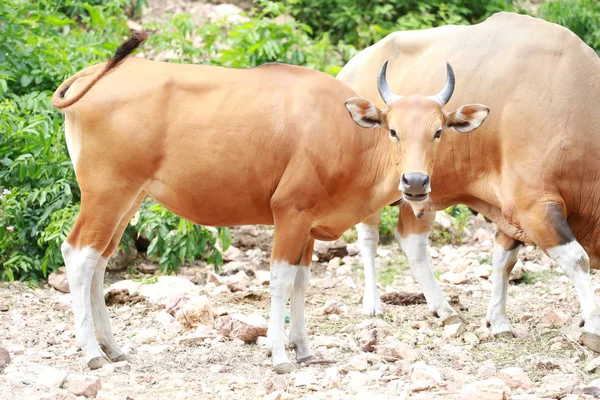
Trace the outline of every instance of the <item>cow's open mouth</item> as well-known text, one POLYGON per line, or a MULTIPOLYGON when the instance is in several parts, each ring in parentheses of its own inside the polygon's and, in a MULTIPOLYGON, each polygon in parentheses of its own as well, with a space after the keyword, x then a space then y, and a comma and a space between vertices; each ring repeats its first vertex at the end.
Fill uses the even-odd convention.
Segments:
POLYGON ((403 195, 405 199, 409 201, 418 202, 427 200, 428 196, 428 193, 420 194, 412 194, 405 192, 404 191, 403 195))

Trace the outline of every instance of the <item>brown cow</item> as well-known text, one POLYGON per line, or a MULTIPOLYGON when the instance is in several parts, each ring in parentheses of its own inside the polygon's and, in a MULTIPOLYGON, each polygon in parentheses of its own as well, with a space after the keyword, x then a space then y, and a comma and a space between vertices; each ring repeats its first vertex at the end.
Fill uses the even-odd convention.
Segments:
POLYGON ((125 57, 145 39, 145 34, 137 33, 119 48, 113 60, 90 67, 67 79, 54 93, 53 106, 65 110, 66 140, 82 195, 80 213, 62 248, 71 289, 76 332, 87 364, 92 368, 126 357, 113 336, 103 296, 103 278, 108 259, 119 242, 127 224, 146 194, 178 215, 199 224, 219 226, 246 224, 275 224, 271 272, 271 303, 268 338, 275 371, 283 373, 293 369, 284 349, 284 307, 292 289, 290 338, 298 361, 311 360, 304 320, 304 296, 308 282, 314 239, 332 240, 385 205, 400 199, 400 153, 398 139, 387 131, 388 126, 400 132, 409 128, 407 124, 421 124, 426 121, 418 115, 426 113, 428 123, 410 128, 432 135, 442 126, 464 125, 465 120, 473 117, 472 126, 481 124, 482 115, 444 114, 440 108, 451 95, 454 83, 448 82, 440 97, 413 96, 410 100, 396 102, 391 109, 380 111, 337 79, 309 69, 285 65, 271 65, 245 70, 163 63, 125 57), (358 126, 373 128, 380 125, 386 129, 367 130, 358 126))
MULTIPOLYGON (((521 243, 535 243, 556 261, 574 283, 582 308, 584 343, 595 351, 600 351, 600 308, 589 279, 589 268, 600 268, 600 212, 596 206, 600 196, 600 60, 594 51, 567 29, 532 17, 506 13, 500 13, 475 26, 446 26, 429 30, 394 33, 354 57, 337 77, 348 84, 362 96, 383 107, 374 80, 382 61, 390 59, 389 80, 391 89, 398 93, 408 94, 431 89, 442 79, 436 66, 447 60, 453 63, 462 79, 450 105, 465 102, 484 102, 494 111, 480 132, 469 135, 444 131, 433 167, 435 150, 429 152, 431 137, 407 130, 402 145, 413 150, 420 146, 422 157, 403 160, 403 168, 432 175, 433 183, 429 201, 418 206, 427 210, 422 219, 416 219, 409 207, 401 206, 397 237, 416 278, 422 287, 431 311, 444 320, 454 322, 458 317, 446 300, 430 269, 427 251, 427 240, 435 212, 457 203, 467 204, 497 224, 496 242, 493 256, 492 293, 486 318, 494 334, 512 336, 511 326, 505 312, 508 277, 516 261, 521 243)), ((366 314, 381 313, 381 307, 374 278, 374 255, 378 238, 378 213, 359 226, 359 239, 364 249, 365 274, 368 278, 363 305, 366 314)))

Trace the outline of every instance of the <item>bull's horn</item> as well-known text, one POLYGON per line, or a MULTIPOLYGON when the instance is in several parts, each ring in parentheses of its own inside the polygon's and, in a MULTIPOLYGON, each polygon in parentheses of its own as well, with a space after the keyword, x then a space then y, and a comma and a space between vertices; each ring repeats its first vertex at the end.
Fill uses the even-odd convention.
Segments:
POLYGON ((447 62, 447 79, 444 87, 440 93, 434 96, 429 96, 430 99, 438 103, 442 107, 444 107, 450 99, 453 93, 455 85, 455 76, 451 65, 447 62))
POLYGON ((379 93, 381 97, 388 106, 395 101, 399 100, 404 96, 395 95, 389 87, 387 82, 386 75, 388 61, 386 60, 383 64, 379 73, 378 80, 378 87, 379 93))

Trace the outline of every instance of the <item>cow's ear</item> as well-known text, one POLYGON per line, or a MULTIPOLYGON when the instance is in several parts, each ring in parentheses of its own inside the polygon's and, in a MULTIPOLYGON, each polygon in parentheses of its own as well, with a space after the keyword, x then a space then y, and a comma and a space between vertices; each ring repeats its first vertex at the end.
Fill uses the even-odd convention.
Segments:
POLYGON ((463 133, 471 132, 479 127, 485 120, 489 114, 490 110, 487 106, 479 104, 471 104, 460 107, 457 111, 448 114, 446 120, 446 127, 451 128, 458 132, 463 133))
POLYGON ((354 97, 349 99, 345 103, 345 105, 355 123, 360 126, 366 128, 374 128, 380 126, 380 127, 385 125, 385 123, 382 112, 372 103, 369 101, 360 97, 354 97))

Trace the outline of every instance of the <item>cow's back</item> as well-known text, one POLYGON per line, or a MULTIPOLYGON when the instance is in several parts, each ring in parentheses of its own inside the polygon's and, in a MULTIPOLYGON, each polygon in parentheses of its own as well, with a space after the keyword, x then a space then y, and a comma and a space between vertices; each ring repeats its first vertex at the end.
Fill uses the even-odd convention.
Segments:
POLYGON ((471 26, 448 26, 427 30, 394 33, 357 55, 337 76, 358 92, 381 107, 385 107, 377 92, 376 77, 383 62, 389 58, 388 79, 391 88, 398 94, 436 94, 441 88, 445 78, 444 62, 450 62, 456 72, 456 90, 446 110, 451 111, 464 104, 481 103, 491 107, 490 117, 478 131, 470 134, 461 134, 451 131, 445 132, 438 151, 432 182, 431 198, 439 208, 458 203, 465 203, 483 212, 509 234, 518 239, 529 241, 519 226, 518 210, 545 199, 564 201, 573 229, 578 236, 578 224, 584 226, 588 236, 590 223, 598 225, 594 204, 599 200, 600 187, 596 171, 600 168, 600 104, 600 60, 593 50, 567 29, 532 17, 508 13, 498 13, 480 24, 471 26))

